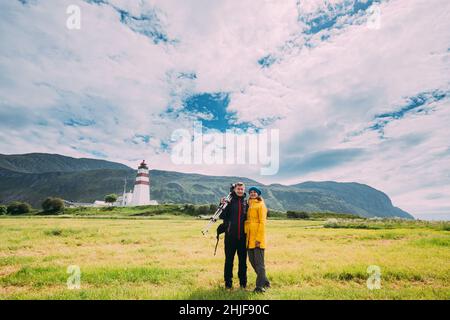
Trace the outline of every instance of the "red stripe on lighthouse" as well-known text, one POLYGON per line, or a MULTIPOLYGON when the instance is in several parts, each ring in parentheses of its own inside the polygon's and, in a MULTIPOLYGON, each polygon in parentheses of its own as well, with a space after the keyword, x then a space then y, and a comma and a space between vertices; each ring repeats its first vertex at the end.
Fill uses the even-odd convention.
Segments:
POLYGON ((145 173, 139 173, 138 172, 137 177, 149 177, 149 174, 145 173))
POLYGON ((135 185, 141 184, 145 185, 149 185, 149 182, 147 181, 137 181, 136 180, 135 185))

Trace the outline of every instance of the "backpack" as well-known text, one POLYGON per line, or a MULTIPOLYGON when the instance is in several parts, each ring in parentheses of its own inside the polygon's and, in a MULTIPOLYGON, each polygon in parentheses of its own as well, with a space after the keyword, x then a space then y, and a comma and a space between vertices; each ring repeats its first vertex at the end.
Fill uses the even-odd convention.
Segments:
POLYGON ((216 255, 217 248, 220 237, 220 234, 225 233, 227 228, 227 222, 222 222, 217 228, 217 232, 216 239, 217 239, 215 248, 214 255, 216 255))

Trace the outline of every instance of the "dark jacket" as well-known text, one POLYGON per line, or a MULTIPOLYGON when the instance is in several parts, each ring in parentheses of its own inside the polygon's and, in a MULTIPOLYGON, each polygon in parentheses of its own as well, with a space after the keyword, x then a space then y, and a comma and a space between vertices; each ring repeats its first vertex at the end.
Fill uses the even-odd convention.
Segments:
POLYGON ((237 196, 237 195, 234 191, 232 194, 232 199, 225 209, 221 214, 219 218, 224 220, 227 224, 226 236, 245 241, 245 235, 244 226, 246 218, 247 212, 247 202, 245 198, 246 194, 241 197, 237 196))

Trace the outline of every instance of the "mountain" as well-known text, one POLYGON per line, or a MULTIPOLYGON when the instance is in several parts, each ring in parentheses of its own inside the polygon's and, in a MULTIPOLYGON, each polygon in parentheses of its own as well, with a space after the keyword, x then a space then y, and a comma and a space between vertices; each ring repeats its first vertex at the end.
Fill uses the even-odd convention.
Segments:
MULTIPOLYGON (((223 176, 213 176, 157 170, 150 170, 151 198, 163 203, 217 203, 219 198, 227 194, 231 182, 242 181, 248 185, 256 185, 262 189, 268 207, 275 210, 295 210, 299 211, 351 213, 366 217, 394 217, 413 218, 410 214, 394 206, 386 194, 367 185, 356 183, 343 183, 330 181, 318 182, 311 181, 293 185, 284 185, 278 184, 264 185, 248 178, 223 176)), ((71 201, 88 202, 103 199, 106 194, 123 192, 125 178, 127 182, 127 190, 131 189, 134 182, 136 171, 122 164, 102 160, 73 158, 55 154, 32 153, 21 155, 0 155, 0 203, 4 204, 14 200, 28 201, 37 208, 46 196, 57 196, 71 201)))
POLYGON ((8 155, 0 154, 0 168, 16 172, 31 173, 62 172, 82 171, 100 169, 113 169, 132 170, 129 167, 118 163, 102 160, 83 158, 74 158, 57 154, 35 153, 30 153, 28 154, 24 154, 8 155))
POLYGON ((367 185, 358 183, 340 183, 332 181, 316 182, 310 181, 294 185, 300 189, 306 189, 325 192, 334 196, 355 207, 359 208, 361 212, 360 215, 365 216, 369 216, 371 212, 380 212, 384 211, 389 212, 391 216, 406 217, 411 216, 407 213, 399 208, 393 206, 392 202, 388 196, 384 193, 367 185))

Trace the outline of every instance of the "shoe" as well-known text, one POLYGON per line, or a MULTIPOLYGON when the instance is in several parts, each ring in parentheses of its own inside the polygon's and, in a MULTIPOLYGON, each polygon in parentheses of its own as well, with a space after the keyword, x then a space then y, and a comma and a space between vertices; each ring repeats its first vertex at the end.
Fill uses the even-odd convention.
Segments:
POLYGON ((271 288, 270 282, 266 282, 264 285, 265 290, 266 289, 271 288))
POLYGON ((245 290, 246 289, 246 285, 240 285, 240 289, 245 290))
POLYGON ((256 287, 253 292, 256 293, 264 293, 266 290, 265 289, 260 287, 256 287))
POLYGON ((232 288, 232 284, 228 283, 226 283, 225 286, 226 289, 231 290, 232 288))

